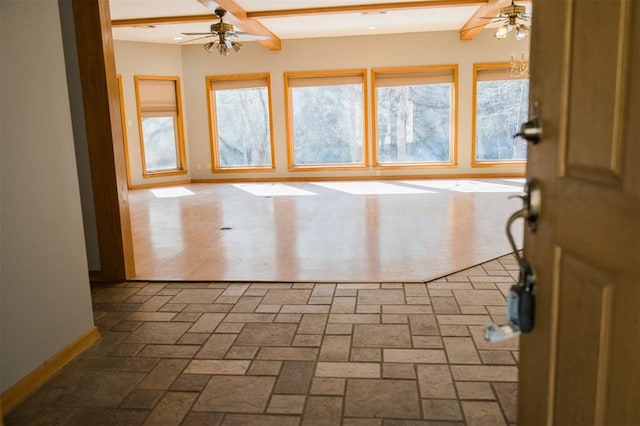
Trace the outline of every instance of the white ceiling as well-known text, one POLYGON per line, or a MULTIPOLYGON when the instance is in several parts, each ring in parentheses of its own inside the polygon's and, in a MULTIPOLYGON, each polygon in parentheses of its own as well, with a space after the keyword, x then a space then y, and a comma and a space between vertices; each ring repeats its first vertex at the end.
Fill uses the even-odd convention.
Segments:
MULTIPOLYGON (((322 15, 305 15, 281 17, 257 18, 264 26, 281 39, 348 36, 434 31, 459 30, 478 9, 480 5, 471 6, 439 7, 389 10, 385 12, 357 13, 345 13, 322 15)), ((195 0, 110 0, 111 18, 114 20, 121 19, 212 14, 212 22, 188 23, 179 24, 113 28, 113 39, 174 44, 187 43, 196 37, 184 37, 181 41, 173 38, 180 37, 182 32, 207 32, 211 23, 217 22, 217 18, 212 11, 195 0)), ((235 0, 238 4, 248 12, 271 10, 294 9, 370 4, 393 3, 393 0, 298 0, 294 2, 290 0, 235 0)), ((526 4, 528 9, 530 14, 530 4, 526 4)))

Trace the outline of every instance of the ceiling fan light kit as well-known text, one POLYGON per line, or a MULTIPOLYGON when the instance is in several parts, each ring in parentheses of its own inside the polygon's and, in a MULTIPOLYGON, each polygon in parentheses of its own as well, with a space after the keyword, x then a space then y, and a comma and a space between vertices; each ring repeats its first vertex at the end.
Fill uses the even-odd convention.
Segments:
POLYGON ((241 49, 242 45, 241 43, 225 38, 224 40, 220 39, 221 40, 216 40, 212 42, 206 43, 203 47, 206 51, 210 53, 216 50, 222 55, 227 55, 232 48, 236 53, 241 49))
POLYGON ((495 38, 500 39, 505 39, 509 32, 515 32, 515 36, 517 40, 524 40, 530 32, 531 27, 522 22, 517 21, 527 21, 529 18, 526 12, 526 8, 520 5, 516 5, 512 1, 511 5, 505 7, 501 9, 500 14, 497 19, 505 20, 503 24, 496 31, 495 38))

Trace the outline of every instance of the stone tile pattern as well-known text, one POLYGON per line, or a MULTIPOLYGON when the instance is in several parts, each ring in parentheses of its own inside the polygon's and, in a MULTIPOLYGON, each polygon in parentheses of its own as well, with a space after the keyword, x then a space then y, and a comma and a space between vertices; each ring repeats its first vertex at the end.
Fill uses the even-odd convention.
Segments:
POLYGON ((430 282, 402 283, 160 283, 133 282, 95 286, 92 290, 95 322, 102 334, 100 340, 4 417, 5 425, 55 424, 268 425, 352 425, 435 424, 504 425, 516 423, 518 340, 489 344, 482 340, 482 326, 489 321, 504 322, 506 293, 517 275, 517 263, 508 255, 430 282))

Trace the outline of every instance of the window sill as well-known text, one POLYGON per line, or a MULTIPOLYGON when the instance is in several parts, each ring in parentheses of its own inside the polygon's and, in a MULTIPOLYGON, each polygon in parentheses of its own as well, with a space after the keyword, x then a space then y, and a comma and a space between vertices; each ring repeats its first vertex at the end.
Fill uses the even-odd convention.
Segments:
POLYGON ((179 170, 166 170, 154 172, 143 172, 143 178, 147 179, 148 178, 166 177, 182 175, 188 174, 186 169, 181 169, 179 170))
POLYGON ((215 167, 211 169, 211 173, 264 173, 262 172, 270 173, 275 171, 275 166, 255 166, 251 167, 239 166, 233 166, 231 167, 215 167))
POLYGON ((496 168, 517 167, 525 167, 527 163, 526 160, 516 160, 518 161, 508 160, 501 161, 492 161, 472 162, 471 166, 474 168, 496 168))
POLYGON ((432 162, 428 163, 379 163, 374 165, 374 169, 385 170, 399 170, 422 169, 448 169, 457 168, 458 164, 450 162, 437 162, 439 163, 432 162))

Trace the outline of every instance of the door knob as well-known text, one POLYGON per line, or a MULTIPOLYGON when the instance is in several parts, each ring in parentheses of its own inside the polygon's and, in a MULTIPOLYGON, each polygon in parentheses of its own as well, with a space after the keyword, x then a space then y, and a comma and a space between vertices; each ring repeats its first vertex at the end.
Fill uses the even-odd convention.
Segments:
POLYGON ((542 136, 542 125, 541 121, 539 117, 539 111, 538 102, 536 101, 533 105, 532 112, 530 116, 530 120, 522 124, 519 132, 514 135, 514 138, 521 137, 534 144, 537 144, 540 140, 542 136))

